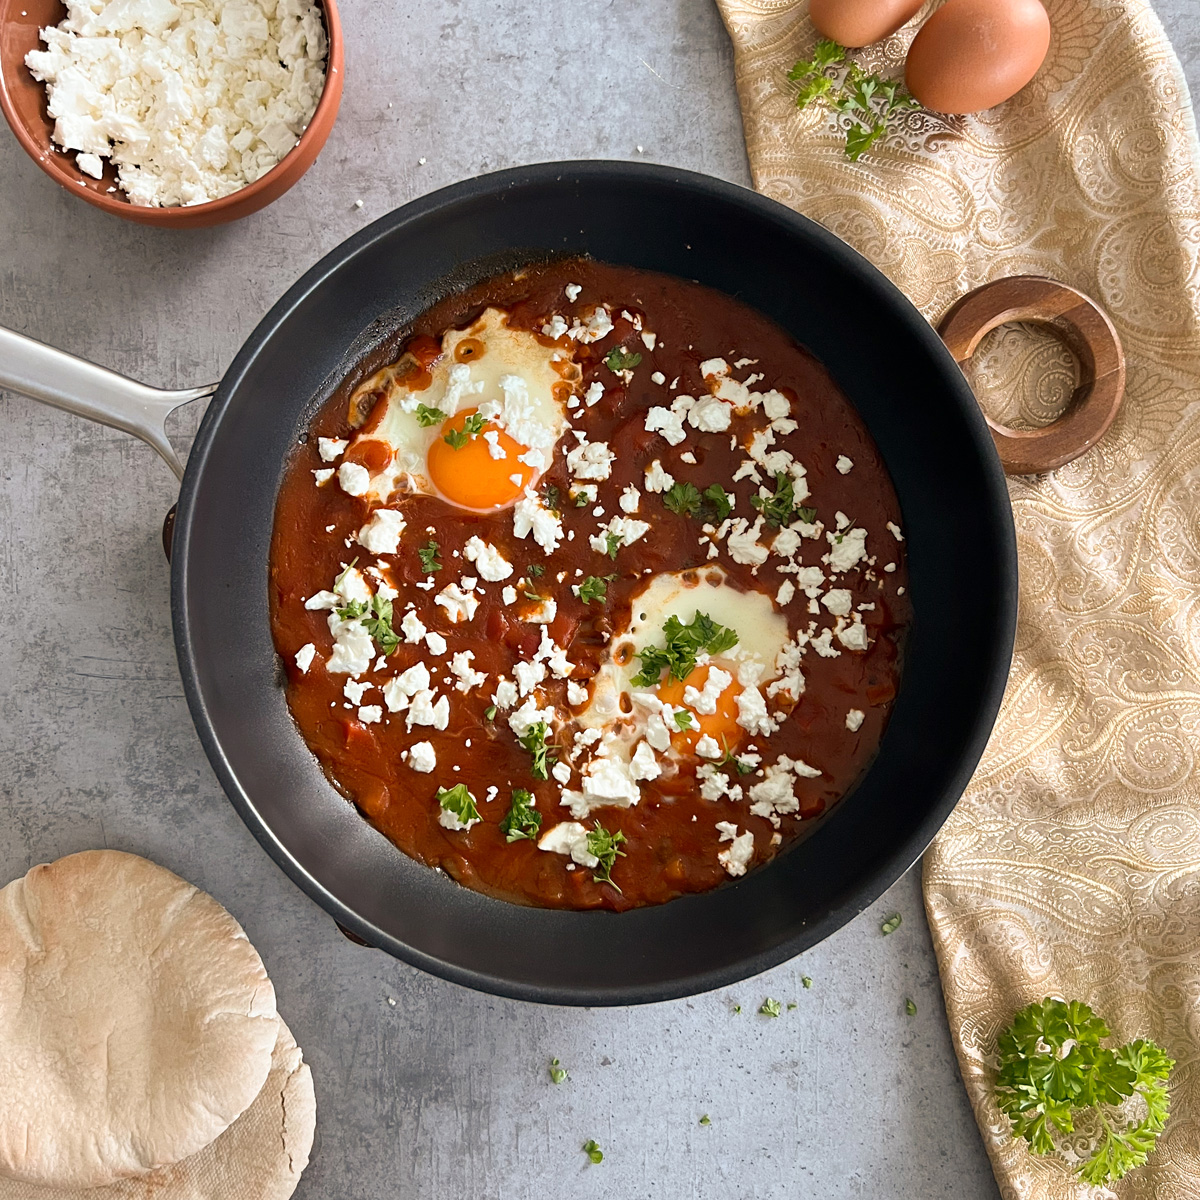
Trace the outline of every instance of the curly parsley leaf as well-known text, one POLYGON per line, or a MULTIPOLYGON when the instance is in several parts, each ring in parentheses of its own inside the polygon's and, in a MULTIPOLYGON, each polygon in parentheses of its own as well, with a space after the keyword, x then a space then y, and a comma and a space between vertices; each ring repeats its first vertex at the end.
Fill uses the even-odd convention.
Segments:
POLYGON ((568 1076, 568 1072, 560 1064, 560 1060, 556 1057, 551 1060, 549 1067, 549 1073, 552 1081, 556 1086, 567 1080, 568 1076))
POLYGON ((1074 1134, 1076 1115, 1092 1110, 1101 1130, 1090 1155, 1076 1171, 1087 1184, 1100 1185, 1116 1180, 1145 1163, 1170 1115, 1167 1082, 1175 1062, 1151 1040, 1136 1039, 1114 1051, 1099 1044, 1111 1031, 1087 1004, 1045 998, 1017 1012, 1007 1030, 998 1038, 999 1066, 996 1089, 997 1104, 1010 1119, 1014 1136, 1023 1137, 1035 1153, 1046 1154, 1056 1151, 1053 1133, 1074 1134), (1145 1104, 1145 1115, 1137 1122, 1123 1116, 1117 1107, 1136 1092, 1145 1104))
POLYGON ((541 814, 533 807, 534 796, 526 789, 513 789, 510 809, 500 823, 500 832, 504 834, 508 843, 524 839, 535 840, 539 832, 542 820, 541 814))
POLYGON ((774 475, 775 487, 774 495, 764 496, 760 494, 751 497, 751 504, 762 513, 769 527, 778 528, 786 526, 798 520, 810 525, 816 518, 816 509, 797 506, 795 499, 794 482, 788 474, 781 472, 774 475))
POLYGON ((418 422, 421 427, 429 427, 442 423, 448 419, 447 414, 441 410, 424 404, 418 404, 416 414, 418 422))
POLYGON ((593 868, 593 881, 599 883, 608 883, 620 890, 611 878, 611 872, 618 856, 623 858, 625 853, 618 848, 625 840, 625 834, 619 830, 609 834, 598 820, 596 825, 587 835, 587 850, 599 860, 597 866, 593 868))
POLYGON ((593 1139, 589 1139, 583 1146, 583 1150, 587 1155, 592 1164, 598 1164, 603 1161, 604 1156, 597 1142, 593 1139))
POLYGON ((701 504, 701 495, 698 489, 692 484, 688 482, 675 482, 663 495, 663 503, 667 509, 679 515, 687 517, 693 516, 699 512, 701 504))
POLYGON ((917 1007, 914 1001, 910 998, 905 998, 905 1010, 907 1015, 912 1016, 916 1015, 917 1011, 917 1007))
POLYGON ((464 827, 468 826, 481 820, 474 798, 462 782, 449 789, 438 788, 436 798, 441 808, 453 814, 464 827))
POLYGON ((465 419, 462 429, 456 430, 452 429, 447 431, 443 439, 452 449, 459 450, 463 449, 467 443, 482 432, 487 420, 479 413, 473 413, 465 419))
POLYGON ((702 494, 702 512, 718 524, 726 519, 733 510, 734 504, 732 495, 726 492, 719 483, 713 483, 702 494))
POLYGON ((423 571, 430 573, 435 572, 443 568, 438 556, 440 548, 438 542, 431 540, 425 545, 417 549, 423 571))
POLYGON ((620 547, 624 544, 623 537, 610 531, 606 533, 605 537, 606 547, 606 552, 610 558, 615 560, 620 547))
POLYGON ((334 610, 336 615, 342 620, 360 620, 364 628, 377 644, 384 655, 390 655, 402 641, 392 628, 393 607, 391 599, 384 599, 376 593, 369 602, 359 601, 352 601, 334 610))
POLYGON ((673 719, 677 729, 680 731, 686 731, 692 728, 694 720, 693 715, 688 709, 675 709, 673 713, 673 719))
POLYGON ((642 362, 642 354, 630 351, 622 347, 618 346, 609 351, 604 360, 606 364, 614 374, 635 368, 642 362))
POLYGON ((683 625, 676 616, 668 617, 663 629, 666 646, 660 648, 649 646, 638 652, 641 670, 633 679, 634 686, 652 686, 658 683, 664 669, 669 672, 668 678, 683 681, 696 666, 696 658, 702 652, 715 655, 732 648, 739 641, 736 631, 719 625, 706 614, 698 612, 689 625, 683 625))
POLYGON ((520 745, 532 755, 531 772, 536 780, 545 780, 549 779, 549 769, 556 760, 556 754, 552 745, 546 745, 547 727, 545 722, 537 722, 529 727, 524 735, 519 738, 520 745))
POLYGON ((788 74, 788 79, 794 82, 804 79, 810 75, 819 73, 831 66, 836 66, 844 62, 846 51, 839 43, 828 38, 822 38, 817 42, 811 59, 797 61, 788 74))
POLYGON ((812 978, 806 975, 801 978, 802 986, 806 989, 811 989, 813 985, 812 978))
POLYGON ((711 1125, 711 1121, 710 1117, 706 1113, 699 1118, 699 1124, 702 1126, 707 1126, 711 1125))
POLYGON ((774 1018, 780 1017, 782 1010, 782 1006, 779 1000, 768 997, 762 1003, 758 1011, 762 1015, 774 1018))
POLYGON ((586 603, 605 601, 607 596, 607 584, 616 578, 615 573, 604 577, 587 576, 579 586, 578 597, 586 603))
POLYGON ((892 934, 899 928, 902 922, 902 916, 898 913, 894 913, 885 919, 881 924, 881 933, 885 936, 892 934))
POLYGON ((560 489, 555 485, 551 484, 547 484, 543 490, 542 496, 543 502, 547 508, 556 514, 560 513, 561 496, 560 489))

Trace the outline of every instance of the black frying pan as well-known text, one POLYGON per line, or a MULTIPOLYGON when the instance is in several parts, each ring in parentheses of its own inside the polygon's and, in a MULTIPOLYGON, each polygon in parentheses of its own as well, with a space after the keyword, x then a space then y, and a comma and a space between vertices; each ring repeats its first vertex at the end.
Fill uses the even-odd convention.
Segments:
MULTIPOLYGON (((416 201, 366 227, 319 262, 271 310, 236 357, 207 410, 184 474, 174 533, 172 612, 180 668, 193 719, 215 772, 246 824, 280 866, 348 931, 418 967, 468 986, 529 1000, 590 1005, 654 1001, 699 992, 760 972, 815 944, 869 905, 917 859, 948 815, 980 759, 1003 693, 1016 625, 1015 533, 1002 468, 971 391, 950 353, 911 303, 864 259, 821 227, 750 191, 687 172, 645 165, 588 162, 539 165, 469 180, 416 201), (867 424, 891 472, 903 512, 914 613, 900 692, 877 759, 853 792, 807 837, 768 865, 714 891, 622 914, 530 909, 483 897, 406 857, 363 820, 326 780, 289 718, 268 618, 267 563, 276 495, 286 457, 317 408, 367 349, 448 292, 524 262, 567 253, 679 275, 737 296, 787 329, 824 362, 867 424)), ((0 341, 0 383, 148 437, 159 411, 203 393, 144 393, 141 415, 129 413, 128 382, 7 333, 0 341)))

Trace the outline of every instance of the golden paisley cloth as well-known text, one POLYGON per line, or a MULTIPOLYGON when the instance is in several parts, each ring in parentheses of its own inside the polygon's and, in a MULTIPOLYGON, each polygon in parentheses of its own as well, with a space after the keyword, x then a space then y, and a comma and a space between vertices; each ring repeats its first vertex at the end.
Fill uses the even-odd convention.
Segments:
MULTIPOLYGON (((1002 276, 1031 273, 1054 276, 1097 298, 1113 318, 1129 360, 1127 397, 1115 426, 1096 449, 1050 475, 1009 481, 1019 546, 1020 612, 1015 655, 998 724, 971 785, 924 859, 924 890, 952 1036, 967 1090, 1005 1198, 1095 1198, 1058 1160, 1035 1157, 1013 1138, 991 1095, 995 1041, 1017 1008, 1046 995, 1085 1000, 1108 1020, 1118 1040, 1150 1035, 1179 1061, 1171 1081, 1172 1115, 1151 1162, 1113 1186, 1108 1195, 1196 1200, 1200 1193, 1200 796, 1195 773, 1200 744, 1200 150, 1182 71, 1147 0, 1046 0, 1054 31, 1049 56, 1036 80, 1006 106, 968 119, 912 112, 855 165, 828 106, 796 110, 786 72, 815 42, 806 0, 717 0, 734 45, 736 78, 756 188, 822 223, 880 267, 933 322, 966 290, 1002 276)), ((973 378, 993 416, 1043 420, 1067 370, 1053 344, 1014 327, 993 335, 973 378)), ((910 26, 858 57, 870 68, 898 78, 907 46, 930 3, 910 26)))

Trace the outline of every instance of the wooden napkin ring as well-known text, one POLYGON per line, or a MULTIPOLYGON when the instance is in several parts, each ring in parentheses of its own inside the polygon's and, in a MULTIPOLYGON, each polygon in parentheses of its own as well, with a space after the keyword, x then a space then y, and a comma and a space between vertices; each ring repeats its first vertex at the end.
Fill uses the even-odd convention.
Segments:
POLYGON ((1082 377, 1063 414, 1047 426, 1032 430, 1013 430, 986 418, 1004 471, 1015 476, 1048 472, 1078 457, 1098 442, 1112 424, 1124 396, 1125 362, 1119 338, 1106 313, 1084 293, 1052 279, 1038 276, 1012 276, 988 283, 962 297, 944 316, 937 331, 960 366, 973 355, 984 335, 1009 322, 1028 322, 1044 325, 1070 349, 1079 361, 1082 377))

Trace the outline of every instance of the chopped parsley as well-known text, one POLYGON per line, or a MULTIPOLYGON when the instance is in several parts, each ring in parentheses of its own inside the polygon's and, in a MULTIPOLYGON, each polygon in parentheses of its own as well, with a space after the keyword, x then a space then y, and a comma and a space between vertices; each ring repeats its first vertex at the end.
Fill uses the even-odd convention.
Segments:
POLYGON ((346 577, 355 566, 358 560, 358 556, 355 556, 349 564, 339 573, 334 582, 334 590, 341 586, 346 577))
POLYGON ((1010 1118, 1014 1137, 1023 1137, 1037 1155, 1057 1151, 1052 1131, 1075 1135, 1075 1114, 1089 1113, 1088 1125, 1093 1129, 1091 1155, 1076 1168, 1080 1180, 1095 1187, 1118 1179, 1146 1162, 1169 1116, 1168 1078, 1175 1063, 1154 1041, 1137 1039, 1114 1050, 1100 1046, 1101 1040, 1110 1036, 1109 1026, 1086 1004, 1047 998, 1018 1011, 997 1044, 999 1065, 995 1097, 1001 1110, 1010 1118), (1139 1121, 1125 1113, 1122 1102, 1136 1093, 1145 1106, 1139 1121))
POLYGON ((609 351, 604 360, 609 369, 615 374, 635 368, 642 362, 642 354, 630 351, 622 347, 618 346, 609 351))
POLYGON ((556 1057, 551 1060, 549 1067, 549 1074, 553 1083, 557 1085, 565 1081, 568 1077, 568 1073, 565 1068, 561 1067, 559 1059, 556 1057))
POLYGON ((693 714, 689 711, 685 709, 676 709, 673 713, 673 717, 677 730, 682 731, 686 731, 693 728, 693 714))
POLYGON ((755 770, 754 762, 741 759, 728 747, 727 740, 722 736, 723 757, 716 763, 718 769, 732 767, 739 776, 749 774, 755 770))
POLYGON ((383 599, 376 593, 369 602, 351 601, 333 611, 342 620, 360 620, 364 628, 377 644, 384 655, 392 654, 400 643, 401 639, 392 628, 393 607, 391 599, 383 599))
POLYGON ((706 516, 710 514, 717 524, 724 521, 733 510, 734 504, 732 495, 726 492, 719 483, 713 483, 702 494, 702 510, 706 516))
POLYGON ((701 504, 701 496, 699 490, 689 482, 675 482, 663 495, 663 503, 667 509, 681 516, 692 516, 699 512, 701 504))
POLYGON ((806 989, 811 989, 813 985, 813 979, 806 975, 801 977, 802 986, 806 989))
POLYGON ((581 490, 573 495, 574 503, 577 508, 581 508, 587 505, 592 499, 586 491, 581 490))
POLYGON ((552 746, 546 744, 547 726, 543 720, 530 726, 524 735, 519 738, 520 745, 532 755, 531 771, 535 779, 546 781, 549 777, 549 769, 557 758, 552 746))
POLYGON ((417 552, 420 559, 422 568, 425 572, 430 573, 440 570, 443 566, 438 557, 440 548, 438 542, 431 540, 425 545, 418 548, 417 552))
POLYGON ((493 704, 486 709, 484 715, 486 721, 493 721, 497 713, 497 706, 493 704))
POLYGON ((710 1117, 706 1113, 700 1117, 699 1122, 700 1126, 707 1126, 711 1125, 711 1121, 710 1117))
POLYGON ((583 1150, 587 1155, 592 1164, 598 1164, 602 1162, 604 1156, 597 1142, 593 1139, 589 1139, 583 1146, 583 1150))
POLYGON ((547 508, 556 513, 560 512, 560 489, 555 485, 551 484, 547 484, 543 490, 543 501, 547 508))
POLYGON ((761 1014, 772 1018, 776 1018, 780 1016, 782 1011, 782 1004, 776 999, 768 997, 762 1003, 758 1011, 761 1014))
POLYGON ((908 1016, 915 1016, 918 1010, 915 1002, 910 998, 905 998, 905 1011, 908 1016))
POLYGON ((454 814, 464 826, 481 820, 475 801, 465 784, 460 783, 449 789, 439 788, 435 796, 441 808, 454 814))
POLYGON ((610 531, 606 533, 605 539, 606 545, 606 552, 611 559, 615 559, 619 550, 623 543, 623 538, 619 535, 610 531))
POLYGON ((742 1013, 742 1006, 739 1004, 735 1004, 732 1010, 735 1015, 742 1013))
POLYGON ((543 564, 535 563, 530 563, 526 569, 526 574, 529 579, 538 578, 544 574, 546 569, 543 564))
POLYGON ((461 430, 448 429, 443 439, 452 449, 459 450, 465 447, 471 439, 478 436, 483 430, 486 420, 480 413, 474 413, 466 418, 461 430))
POLYGON ((899 928, 902 922, 902 916, 898 913, 894 913, 883 921, 881 925, 881 933, 885 936, 892 934, 899 928))
POLYGON ((523 839, 534 840, 537 836, 542 820, 541 814, 533 807, 534 796, 526 789, 515 789, 512 793, 511 805, 507 813, 500 823, 500 832, 506 836, 506 842, 511 843, 523 839))
POLYGON ((590 603, 594 601, 602 602, 606 599, 608 583, 617 577, 614 574, 603 577, 588 576, 579 587, 579 598, 586 603, 590 603))
POLYGON ((424 404, 418 404, 416 414, 419 425, 424 428, 442 423, 448 419, 447 414, 441 410, 424 404))
POLYGON ((599 883, 608 883, 617 888, 611 877, 611 872, 617 857, 625 857, 624 852, 619 849, 619 845, 625 841, 625 834, 619 830, 611 834, 598 821, 596 825, 587 835, 587 850, 600 860, 593 870, 593 881, 599 883))
POLYGON ((683 625, 676 616, 668 617, 663 629, 666 644, 664 648, 649 647, 637 653, 642 667, 633 680, 634 686, 653 686, 659 682, 664 668, 668 671, 668 679, 684 680, 696 666, 696 658, 701 652, 717 655, 733 647, 739 641, 736 631, 719 625, 706 614, 698 612, 689 625, 683 625))
POLYGON ((793 481, 787 473, 780 472, 775 475, 775 493, 768 498, 757 494, 751 498, 752 505, 761 511, 769 527, 777 528, 788 525, 797 520, 811 525, 816 519, 816 509, 809 507, 798 507, 795 502, 793 481))

